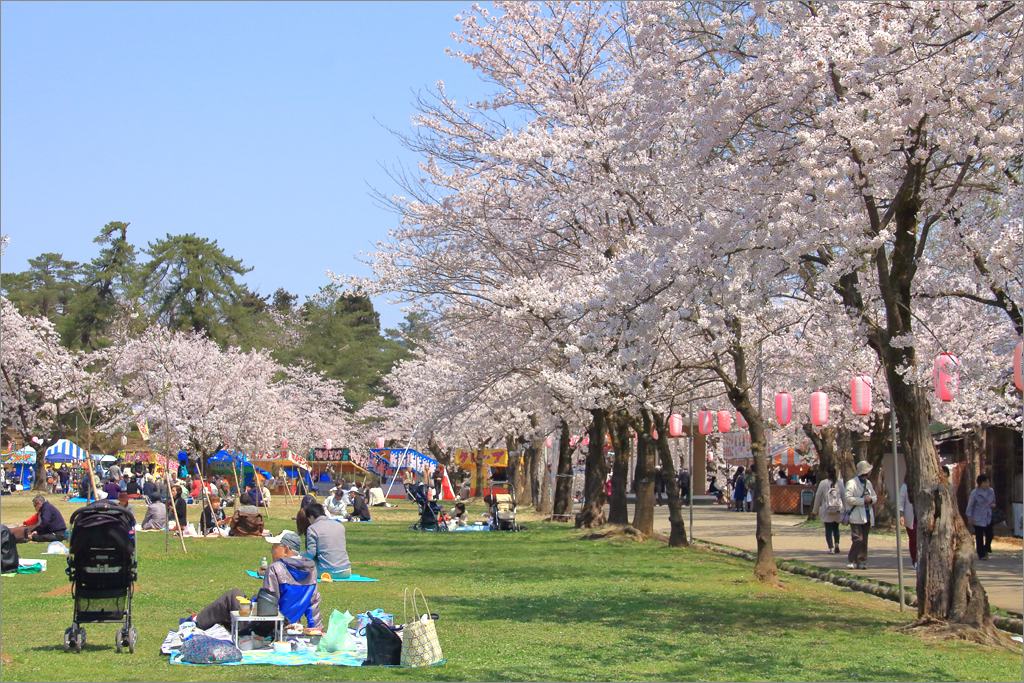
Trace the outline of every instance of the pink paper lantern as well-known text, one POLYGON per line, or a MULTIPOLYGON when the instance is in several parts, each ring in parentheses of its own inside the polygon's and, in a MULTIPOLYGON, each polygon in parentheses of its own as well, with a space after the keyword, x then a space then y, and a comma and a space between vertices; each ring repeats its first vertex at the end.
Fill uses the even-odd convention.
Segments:
POLYGON ((1014 350, 1013 361, 1013 371, 1014 383, 1018 391, 1024 392, 1024 376, 1022 376, 1022 354, 1024 354, 1024 342, 1018 342, 1014 350))
POLYGON ((811 421, 814 426, 823 426, 828 423, 829 413, 829 402, 827 393, 819 391, 811 393, 810 400, 810 411, 811 421))
POLYGON ((703 410, 698 412, 698 430, 700 434, 705 435, 712 434, 714 430, 715 412, 703 410))
POLYGON ((550 436, 548 436, 545 441, 545 447, 547 448, 551 448, 553 444, 553 438, 550 436))
POLYGON ((953 401, 958 388, 960 362, 957 357, 951 354, 943 353, 936 357, 933 368, 933 383, 936 396, 943 402, 953 401))
POLYGON ((723 434, 731 431, 732 421, 732 415, 730 411, 722 410, 717 412, 717 421, 718 431, 723 434))
POLYGON ((383 437, 378 437, 376 440, 376 448, 381 449, 383 449, 385 445, 385 438, 383 437))
POLYGON ((850 389, 852 408, 853 413, 857 415, 866 415, 870 413, 872 408, 872 378, 866 375, 855 375, 851 380, 850 389))
POLYGON ((793 402, 792 395, 786 392, 778 392, 775 397, 775 414, 777 422, 781 426, 785 426, 791 423, 793 402))
POLYGON ((284 453, 288 451, 289 442, 287 438, 283 438, 281 442, 281 449, 284 453))
POLYGON ((736 424, 739 429, 747 429, 749 425, 746 420, 743 416, 741 412, 737 411, 736 414, 736 424))
POLYGON ((657 441, 659 437, 659 433, 656 429, 652 429, 651 436, 653 440, 657 441))
POLYGON ((581 445, 584 447, 589 447, 590 443, 590 441, 589 436, 585 436, 582 440, 581 445))
POLYGON ((579 437, 577 436, 570 436, 570 447, 571 447, 575 448, 579 442, 579 437))
POLYGON ((677 438, 683 436, 683 419, 681 415, 677 414, 673 414, 669 416, 668 423, 668 435, 672 438, 677 438))

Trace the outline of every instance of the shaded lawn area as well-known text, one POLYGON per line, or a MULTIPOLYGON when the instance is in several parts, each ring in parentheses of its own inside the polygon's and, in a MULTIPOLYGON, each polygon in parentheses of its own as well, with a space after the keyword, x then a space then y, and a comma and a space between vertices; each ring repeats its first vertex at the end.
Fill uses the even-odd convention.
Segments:
MULTIPOLYGON (((135 620, 141 638, 135 655, 114 653, 114 624, 87 625, 88 645, 82 654, 63 653, 61 643, 73 611, 63 558, 51 556, 47 573, 0 579, 2 680, 132 681, 137 680, 978 680, 1017 680, 1021 674, 1021 656, 960 643, 935 644, 891 631, 906 620, 892 603, 796 577, 784 576, 782 590, 752 583, 750 563, 695 550, 671 550, 657 543, 582 541, 568 526, 526 521, 530 529, 521 533, 422 534, 407 529, 416 517, 414 505, 405 503, 395 510, 378 511, 372 524, 351 524, 346 528, 354 570, 381 582, 329 584, 321 587, 325 620, 332 608, 354 612, 380 607, 402 618, 402 588, 420 586, 440 618, 437 627, 448 665, 426 669, 318 667, 170 667, 158 646, 177 621, 232 586, 255 592, 260 583, 243 575, 270 551, 261 539, 187 539, 188 555, 173 543, 165 553, 162 533, 140 534, 135 620)), ((0 520, 13 525, 29 515, 29 495, 3 497, 0 520)), ((276 498, 269 529, 293 528, 293 507, 276 498)), ((22 557, 39 557, 44 545, 19 545, 22 557)), ((74 506, 59 504, 67 516, 74 506)), ((188 515, 198 518, 197 506, 188 515)))

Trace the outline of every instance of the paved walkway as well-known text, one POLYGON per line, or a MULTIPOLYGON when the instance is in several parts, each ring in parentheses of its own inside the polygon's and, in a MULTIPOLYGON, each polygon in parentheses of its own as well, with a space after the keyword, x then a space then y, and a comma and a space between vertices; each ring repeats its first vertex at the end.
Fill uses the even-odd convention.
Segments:
MULTIPOLYGON (((845 568, 846 552, 849 548, 849 527, 841 527, 841 555, 827 554, 823 528, 797 526, 806 519, 798 515, 773 515, 773 546, 777 557, 802 561, 827 568, 845 568)), ((978 570, 991 604, 1012 612, 1021 613, 1024 608, 1024 569, 1021 550, 995 549, 989 560, 977 562, 978 570)), ((752 552, 756 551, 754 514, 730 512, 720 506, 694 506, 694 536, 698 539, 735 547, 752 552)), ((868 570, 850 572, 893 584, 897 584, 897 566, 894 534, 879 534, 870 536, 868 570)), ((913 592, 916 578, 907 549, 907 539, 905 534, 902 539, 904 558, 904 584, 913 592)), ((668 533, 669 527, 667 507, 656 507, 655 526, 657 531, 668 533)), ((688 520, 688 512, 684 508, 684 519, 688 520)))

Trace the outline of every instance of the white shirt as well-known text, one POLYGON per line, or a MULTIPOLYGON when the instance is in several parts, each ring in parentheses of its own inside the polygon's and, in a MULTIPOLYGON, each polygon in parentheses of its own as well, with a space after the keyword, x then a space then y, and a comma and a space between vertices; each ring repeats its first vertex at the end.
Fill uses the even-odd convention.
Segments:
POLYGON ((901 515, 904 517, 906 527, 910 529, 915 528, 915 518, 913 505, 910 501, 909 497, 907 483, 901 485, 899 493, 899 507, 901 515))

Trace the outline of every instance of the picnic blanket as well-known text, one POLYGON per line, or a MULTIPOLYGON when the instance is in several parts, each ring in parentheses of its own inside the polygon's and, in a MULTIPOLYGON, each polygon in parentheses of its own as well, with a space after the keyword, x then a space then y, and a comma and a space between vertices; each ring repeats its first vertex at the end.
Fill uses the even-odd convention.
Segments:
POLYGON ((456 527, 450 531, 457 532, 482 532, 493 531, 488 525, 481 524, 479 525, 469 525, 461 527, 456 527))
MULTIPOLYGON (((332 579, 332 582, 377 582, 379 579, 361 576, 357 574, 353 574, 349 577, 344 579, 332 579)), ((262 578, 256 571, 250 570, 246 570, 246 574, 251 577, 257 579, 262 580, 262 578)), ((318 583, 322 580, 318 577, 318 583)))
MULTIPOLYGON (((286 666, 320 665, 360 667, 365 659, 365 654, 351 651, 328 652, 310 651, 279 653, 269 649, 242 651, 242 661, 222 664, 227 666, 242 665, 261 665, 286 666)), ((176 651, 171 653, 169 663, 196 666, 212 666, 201 664, 193 664, 181 661, 181 653, 176 651)), ((364 648, 361 653, 366 653, 364 648)))

